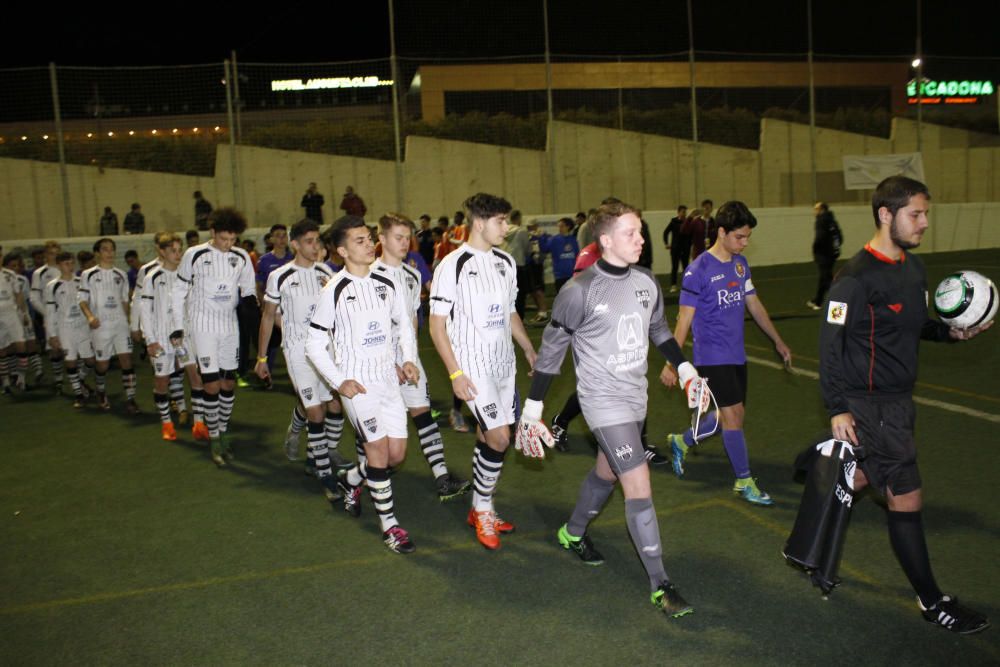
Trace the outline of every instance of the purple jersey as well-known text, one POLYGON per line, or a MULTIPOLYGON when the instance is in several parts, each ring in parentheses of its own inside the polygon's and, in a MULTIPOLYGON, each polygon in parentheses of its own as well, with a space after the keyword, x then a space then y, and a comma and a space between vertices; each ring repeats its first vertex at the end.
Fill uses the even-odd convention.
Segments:
POLYGON ((688 267, 683 277, 680 305, 696 308, 692 324, 693 346, 693 361, 696 366, 709 365, 742 364, 746 362, 744 343, 745 297, 755 293, 747 260, 742 255, 734 255, 730 262, 722 262, 708 251, 697 257, 688 267))
POLYGON ((261 256, 257 264, 257 270, 256 281, 266 286, 268 278, 271 272, 289 262, 293 260, 293 255, 290 251, 286 251, 286 253, 283 257, 279 258, 272 252, 268 252, 261 256))

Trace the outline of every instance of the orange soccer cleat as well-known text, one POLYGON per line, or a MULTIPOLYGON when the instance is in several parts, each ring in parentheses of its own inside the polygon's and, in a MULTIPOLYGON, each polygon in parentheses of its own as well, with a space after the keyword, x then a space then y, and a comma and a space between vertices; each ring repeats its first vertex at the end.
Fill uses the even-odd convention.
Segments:
POLYGON ((210 439, 209 431, 205 423, 197 420, 192 427, 192 435, 196 441, 209 441, 210 439))
POLYGON ((490 510, 484 511, 476 511, 475 508, 471 508, 468 515, 467 520, 468 525, 475 528, 478 541, 486 548, 490 550, 495 550, 500 548, 500 541, 497 532, 497 517, 494 511, 490 510))
POLYGON ((166 422, 162 424, 161 432, 162 434, 162 439, 166 441, 177 441, 177 435, 174 424, 171 422, 166 422))

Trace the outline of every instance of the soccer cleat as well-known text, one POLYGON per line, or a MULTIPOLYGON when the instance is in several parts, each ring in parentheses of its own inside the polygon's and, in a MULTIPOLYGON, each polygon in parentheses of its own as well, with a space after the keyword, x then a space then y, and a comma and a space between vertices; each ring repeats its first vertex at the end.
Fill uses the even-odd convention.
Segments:
POLYGON ((664 582, 651 594, 650 599, 651 603, 658 609, 672 618, 678 618, 688 614, 693 613, 694 609, 690 604, 686 602, 674 586, 674 585, 668 582, 664 582))
POLYGON ((94 389, 89 386, 86 382, 81 382, 81 392, 84 399, 88 399, 95 393, 94 389))
POLYGON ((231 445, 231 436, 226 432, 224 431, 220 433, 220 439, 222 447, 222 455, 226 461, 231 461, 235 458, 231 445))
POLYGON ((308 477, 316 477, 316 469, 315 462, 312 458, 307 458, 304 468, 304 474, 308 477))
POLYGON ((284 442, 284 449, 286 457, 289 461, 295 461, 299 459, 299 432, 294 431, 290 425, 286 432, 286 436, 284 442))
POLYGON ((213 463, 214 463, 220 468, 226 467, 226 462, 223 456, 223 447, 220 436, 215 437, 210 439, 211 459, 213 463))
POLYGON ((746 478, 744 479, 737 479, 733 489, 733 493, 738 495, 748 502, 752 504, 764 506, 770 506, 775 503, 768 494, 759 489, 755 478, 746 478))
POLYGON ((565 452, 568 451, 568 433, 566 428, 562 426, 557 422, 558 414, 552 421, 550 425, 550 431, 555 443, 555 449, 561 452, 565 452))
POLYGON ((22 375, 18 375, 15 377, 14 388, 18 391, 23 392, 27 391, 27 386, 25 377, 22 375))
POLYGON ((470 430, 460 410, 453 409, 450 411, 449 420, 450 424, 453 430, 464 433, 470 430))
POLYGON ((812 310, 817 311, 821 309, 821 306, 811 300, 808 300, 805 305, 812 310))
POLYGON ((467 492, 471 487, 471 482, 460 478, 450 473, 446 473, 436 479, 437 493, 440 501, 443 502, 450 500, 467 492))
POLYGON ((336 448, 329 449, 329 457, 332 465, 338 469, 350 469, 354 464, 343 456, 336 448))
POLYGON ((237 375, 237 380, 236 385, 241 388, 246 388, 250 386, 249 380, 248 382, 243 375, 237 375))
POLYGON ((83 396, 77 395, 74 399, 72 406, 75 409, 82 409, 85 405, 85 400, 83 396))
POLYGON ((547 324, 549 320, 549 315, 545 312, 540 312, 534 317, 528 321, 528 325, 534 327, 539 327, 543 326, 547 324))
POLYGON ((140 410, 135 400, 136 399, 128 399, 126 403, 126 410, 127 414, 132 415, 140 414, 140 410))
POLYGON ((178 411, 178 424, 183 426, 188 424, 190 420, 190 414, 186 409, 178 411))
POLYGON ((98 408, 104 411, 109 411, 111 407, 110 402, 105 392, 98 392, 97 396, 98 404, 98 408))
POLYGON ((356 518, 360 516, 361 512, 360 500, 362 491, 361 486, 352 486, 347 481, 347 470, 340 470, 337 474, 337 484, 343 495, 344 509, 349 515, 356 518))
POLYGON ((402 554, 409 554, 415 552, 415 546, 410 539, 407 532, 397 525, 390 528, 383 533, 383 540, 390 550, 402 554))
POLYGON ((201 421, 196 421, 193 425, 191 430, 193 438, 197 441, 210 441, 210 436, 209 431, 206 424, 201 421))
POLYGON ((678 290, 677 286, 672 284, 669 290, 669 293, 676 293, 678 290))
POLYGON ((467 524, 475 529, 478 541, 486 548, 490 550, 495 550, 500 548, 500 542, 497 532, 497 517, 494 511, 490 510, 484 511, 477 511, 471 507, 467 519, 467 524))
POLYGON ((567 525, 563 524, 557 532, 558 542, 567 550, 572 550, 586 565, 597 566, 604 563, 604 558, 594 547, 589 537, 586 533, 581 537, 575 537, 569 534, 567 529, 567 525))
POLYGON ((430 411, 431 417, 433 421, 437 422, 440 418, 442 414, 440 411, 434 408, 431 408, 430 411))
POLYGON ((177 441, 177 435, 174 424, 171 422, 162 423, 161 430, 162 439, 166 441, 177 441))
POLYGON ((646 458, 650 465, 665 465, 669 460, 661 454, 659 452, 655 447, 643 444, 645 458, 646 458))
POLYGON ((918 597, 917 601, 925 620, 951 631, 961 634, 973 634, 984 630, 990 626, 988 618, 977 612, 959 604, 958 599, 945 595, 937 603, 926 609, 918 597))
POLYGON ((326 499, 332 503, 342 500, 344 496, 340 488, 336 477, 331 474, 320 479, 326 499))
POLYGON ((174 400, 170 400, 169 405, 169 411, 173 414, 177 414, 178 412, 178 406, 176 401, 174 400))
POLYGON ((501 517, 494 510, 495 520, 495 527, 497 531, 502 534, 508 534, 515 531, 515 526, 501 517))
POLYGON ((679 479, 683 479, 685 471, 683 465, 685 458, 687 448, 683 440, 683 436, 675 434, 669 434, 668 439, 671 450, 671 463, 674 474, 679 479))

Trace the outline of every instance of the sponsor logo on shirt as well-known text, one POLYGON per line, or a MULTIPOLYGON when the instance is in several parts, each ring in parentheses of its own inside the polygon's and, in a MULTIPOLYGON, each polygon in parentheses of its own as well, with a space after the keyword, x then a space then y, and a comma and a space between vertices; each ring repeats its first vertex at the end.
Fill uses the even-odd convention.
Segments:
POLYGON ((722 289, 717 291, 718 305, 721 307, 728 307, 742 304, 743 298, 743 292, 738 290, 731 291, 727 289, 722 289))
POLYGON ((846 303, 834 301, 830 300, 828 307, 827 322, 829 323, 843 326, 846 321, 848 307, 846 303))
MULTIPOLYGON (((710 282, 715 282, 719 280, 724 279, 725 275, 726 274, 720 274, 713 276, 710 278, 710 282)), ((690 275, 689 273, 685 275, 690 275)))
POLYGON ((617 334, 617 340, 620 350, 633 350, 639 347, 644 338, 641 334, 642 324, 642 319, 638 313, 622 314, 618 322, 617 334))
POLYGON ((368 332, 362 339, 362 347, 369 348, 381 346, 385 344, 387 338, 381 327, 381 323, 378 321, 370 321, 367 328, 368 332))

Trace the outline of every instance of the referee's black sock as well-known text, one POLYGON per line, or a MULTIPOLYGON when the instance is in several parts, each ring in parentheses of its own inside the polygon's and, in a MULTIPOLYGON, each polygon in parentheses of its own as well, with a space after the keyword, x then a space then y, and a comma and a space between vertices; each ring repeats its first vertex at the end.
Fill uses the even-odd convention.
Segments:
POLYGON ((942 593, 938 587, 932 572, 922 522, 921 512, 898 512, 889 510, 888 515, 888 527, 890 540, 893 550, 913 588, 918 595, 924 607, 929 608, 941 599, 942 593))

